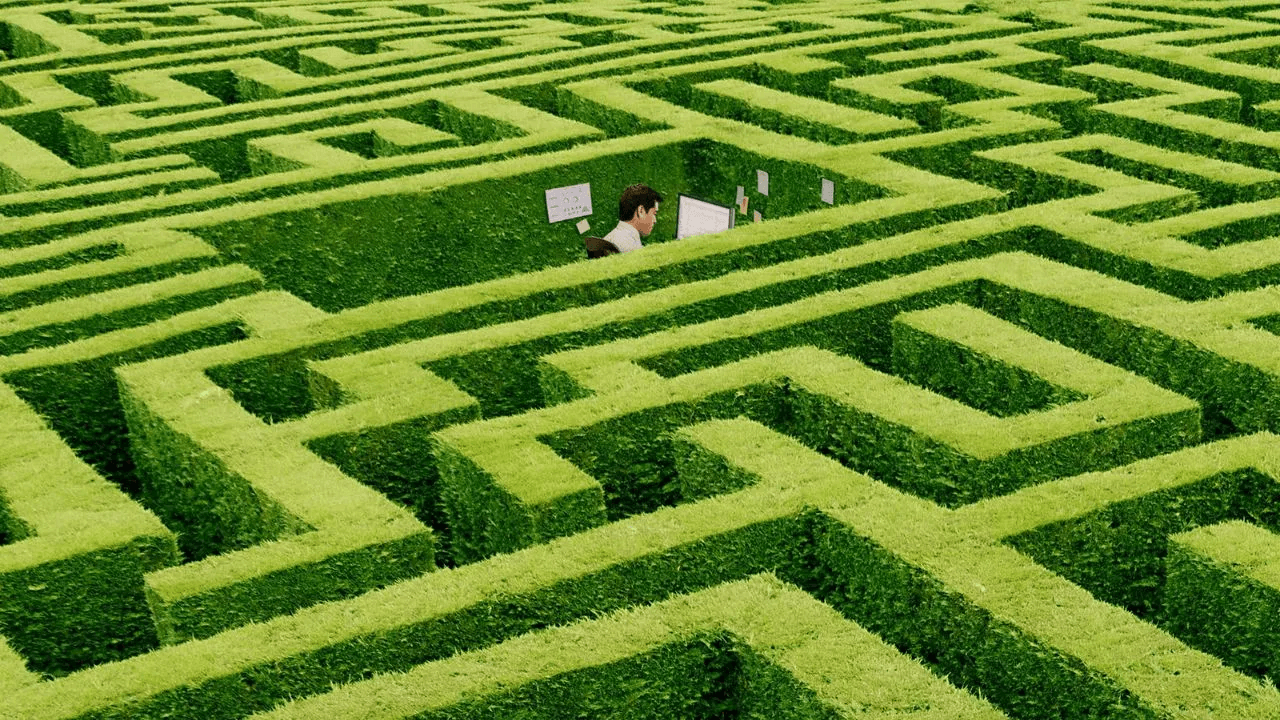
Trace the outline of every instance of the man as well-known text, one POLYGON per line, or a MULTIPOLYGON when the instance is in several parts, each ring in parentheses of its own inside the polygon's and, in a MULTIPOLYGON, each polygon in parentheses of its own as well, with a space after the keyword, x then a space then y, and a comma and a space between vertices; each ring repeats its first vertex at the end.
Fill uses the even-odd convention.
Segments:
POLYGON ((641 236, 648 236, 653 228, 661 199, 661 195, 648 186, 641 184, 628 186, 622 193, 619 203, 619 223, 603 239, 615 245, 620 252, 628 252, 642 247, 641 236))

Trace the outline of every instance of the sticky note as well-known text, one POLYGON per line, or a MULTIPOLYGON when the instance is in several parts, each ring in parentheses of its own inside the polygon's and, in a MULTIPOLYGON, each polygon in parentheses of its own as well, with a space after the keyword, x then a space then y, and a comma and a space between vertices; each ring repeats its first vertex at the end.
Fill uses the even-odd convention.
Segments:
POLYGON ((834 182, 825 178, 822 178, 821 183, 821 200, 826 203, 830 204, 834 204, 834 182))
POLYGON ((763 219, 761 214, 758 210, 752 212, 754 213, 753 218, 754 222, 759 222, 763 219))
POLYGON ((762 170, 757 169, 757 191, 766 196, 768 195, 769 181, 768 173, 762 170))
POLYGON ((744 198, 744 186, 737 186, 736 194, 735 199, 735 204, 740 204, 744 198))
POLYGON ((744 215, 747 213, 749 198, 743 196, 738 199, 739 212, 744 215))
POLYGON ((590 226, 588 220, 584 218, 575 224, 580 234, 585 232, 589 230, 590 226))

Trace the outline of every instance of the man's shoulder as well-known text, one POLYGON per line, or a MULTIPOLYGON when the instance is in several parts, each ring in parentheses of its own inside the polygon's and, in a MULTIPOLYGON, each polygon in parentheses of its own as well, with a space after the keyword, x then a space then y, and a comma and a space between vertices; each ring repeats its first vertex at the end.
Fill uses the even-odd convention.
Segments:
POLYGON ((621 251, 624 252, 638 248, 642 246, 638 236, 638 232, 628 232, 630 226, 620 222, 616 227, 602 238, 612 243, 621 251))

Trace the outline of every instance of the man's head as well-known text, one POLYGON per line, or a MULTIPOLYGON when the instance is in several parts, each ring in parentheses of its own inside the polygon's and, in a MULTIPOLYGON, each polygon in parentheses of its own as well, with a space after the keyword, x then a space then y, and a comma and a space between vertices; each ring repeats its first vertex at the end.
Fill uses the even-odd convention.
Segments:
POLYGON ((654 189, 642 184, 635 184, 626 188, 621 195, 619 210, 619 219, 632 225, 639 231, 642 236, 647 236, 651 233, 662 197, 654 189))

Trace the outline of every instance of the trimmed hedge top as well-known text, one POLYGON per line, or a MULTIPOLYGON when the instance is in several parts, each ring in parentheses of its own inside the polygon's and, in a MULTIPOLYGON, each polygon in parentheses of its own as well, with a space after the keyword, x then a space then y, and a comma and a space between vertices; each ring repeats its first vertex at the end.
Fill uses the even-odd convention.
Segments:
POLYGON ((570 2, 11 6, 0 26, 0 719, 461 717, 1082 719, 1086 718, 1280 718, 1274 614, 1280 610, 1280 323, 1275 9, 1265 2, 1124 4, 946 0, 570 2), (587 261, 581 240, 615 226, 614 197, 636 182, 662 193, 662 211, 641 250, 587 261), (673 241, 681 193, 731 207, 735 228, 673 241), (545 190, 587 182, 594 193, 587 215, 548 223, 545 190))

